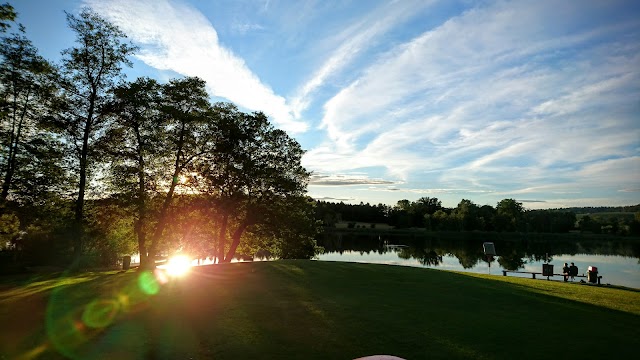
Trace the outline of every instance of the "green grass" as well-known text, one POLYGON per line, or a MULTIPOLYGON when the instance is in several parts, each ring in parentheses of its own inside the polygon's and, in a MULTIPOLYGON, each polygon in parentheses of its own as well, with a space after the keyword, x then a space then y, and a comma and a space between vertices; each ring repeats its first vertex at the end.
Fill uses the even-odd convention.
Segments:
POLYGON ((276 261, 200 267, 184 278, 168 282, 154 289, 133 270, 126 273, 84 274, 57 280, 22 281, 0 280, 0 353, 12 358, 64 358, 59 352, 76 359, 111 358, 127 359, 158 358, 185 359, 257 359, 348 359, 375 354, 390 354, 409 359, 436 359, 475 358, 481 359, 602 358, 635 358, 640 332, 640 292, 636 291, 550 281, 443 271, 396 266, 308 261, 276 261))

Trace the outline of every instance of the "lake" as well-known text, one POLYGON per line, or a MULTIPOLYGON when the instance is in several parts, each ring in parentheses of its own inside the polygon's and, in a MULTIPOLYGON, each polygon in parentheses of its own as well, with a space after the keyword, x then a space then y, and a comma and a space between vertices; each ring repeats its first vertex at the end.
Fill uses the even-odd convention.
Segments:
MULTIPOLYGON (((561 273, 563 264, 574 262, 581 274, 586 273, 589 266, 595 266, 602 277, 602 284, 618 285, 640 289, 640 241, 617 241, 578 239, 563 239, 557 236, 537 236, 533 239, 493 239, 484 235, 474 234, 468 238, 458 236, 450 237, 434 235, 393 236, 335 232, 326 234, 317 243, 325 248, 325 252, 318 257, 320 261, 343 261, 423 267, 437 269, 501 275, 503 269, 510 270, 542 272, 542 264, 547 263, 554 265, 554 273, 561 273), (482 245, 485 241, 494 243, 497 255, 489 262, 483 251, 482 245)), ((530 274, 510 274, 508 275, 532 278, 530 274)), ((552 277, 553 280, 562 281, 562 277, 552 277)))

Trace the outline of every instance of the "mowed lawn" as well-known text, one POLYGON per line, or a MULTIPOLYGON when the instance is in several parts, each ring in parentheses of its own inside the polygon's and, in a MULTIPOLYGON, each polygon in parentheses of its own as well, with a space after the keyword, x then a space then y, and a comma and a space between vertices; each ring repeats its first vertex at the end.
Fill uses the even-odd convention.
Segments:
POLYGON ((636 358, 640 343, 640 292, 636 291, 542 280, 461 273, 397 266, 311 261, 301 260, 228 264, 197 267, 181 279, 166 279, 137 271, 82 274, 63 278, 0 277, 0 359, 59 359, 348 359, 377 354, 389 354, 409 359, 539 359, 552 357, 562 359, 636 358))

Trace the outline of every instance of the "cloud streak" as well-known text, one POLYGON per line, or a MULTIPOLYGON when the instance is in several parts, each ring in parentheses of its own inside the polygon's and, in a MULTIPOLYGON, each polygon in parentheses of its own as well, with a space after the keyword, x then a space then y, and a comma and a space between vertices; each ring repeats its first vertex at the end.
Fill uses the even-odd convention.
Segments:
POLYGON ((365 176, 359 175, 342 175, 338 174, 334 175, 326 175, 312 174, 310 180, 310 185, 321 186, 338 186, 361 185, 387 185, 396 184, 396 182, 387 180, 379 179, 372 179, 365 176))
POLYGON ((374 10, 336 36, 339 45, 323 63, 301 87, 297 94, 293 97, 292 102, 295 113, 299 116, 308 106, 311 101, 313 92, 324 85, 326 81, 337 73, 339 73, 369 48, 375 45, 381 36, 397 25, 418 14, 424 8, 429 6, 430 2, 424 1, 403 1, 385 4, 374 10))
POLYGON ((142 49, 138 57, 150 66, 164 70, 171 70, 184 75, 200 77, 207 81, 207 87, 212 95, 225 98, 247 109, 263 111, 280 127, 291 132, 304 132, 307 128, 307 124, 295 119, 284 97, 277 95, 252 72, 241 58, 220 43, 216 30, 208 20, 197 10, 185 4, 163 0, 142 0, 138 1, 116 0, 85 0, 87 4, 125 31, 142 49))
POLYGON ((600 13, 610 11, 598 3, 566 3, 556 10, 554 1, 529 2, 489 3, 460 13, 409 41, 391 48, 361 71, 361 75, 339 91, 325 103, 322 123, 329 140, 310 152, 305 160, 310 167, 326 171, 347 171, 359 168, 384 168, 391 175, 411 183, 418 178, 447 187, 492 191, 496 194, 518 194, 525 189, 543 198, 569 193, 637 188, 640 166, 636 159, 639 150, 640 46, 630 39, 640 34, 640 21, 631 19, 614 24, 587 21, 600 13))

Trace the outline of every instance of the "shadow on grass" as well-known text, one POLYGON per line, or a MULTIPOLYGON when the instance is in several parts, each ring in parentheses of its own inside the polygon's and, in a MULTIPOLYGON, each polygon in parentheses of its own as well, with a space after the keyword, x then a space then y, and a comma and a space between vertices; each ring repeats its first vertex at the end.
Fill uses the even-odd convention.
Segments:
MULTIPOLYGON (((18 343, 19 355, 38 350, 47 358, 87 359, 101 357, 128 359, 165 358, 233 359, 238 358, 320 359, 335 358, 347 359, 376 354, 390 354, 409 359, 431 358, 539 359, 549 355, 579 358, 600 358, 613 356, 630 357, 636 353, 640 316, 604 305, 591 304, 579 296, 610 296, 606 289, 593 288, 570 299, 566 293, 581 287, 562 284, 529 284, 429 269, 382 265, 301 261, 278 261, 195 267, 187 277, 158 282, 157 288, 147 286, 139 273, 98 276, 92 280, 59 286, 59 290, 25 293, 11 304, 19 312, 0 311, 2 324, 13 324, 20 321, 28 325, 20 337, 11 336, 17 343, 9 343, 4 340, 14 329, 7 327, 0 332, 2 351, 18 343), (565 329, 574 329, 578 334, 567 340, 565 329), (155 293, 144 292, 148 288, 157 289, 155 293), (38 315, 25 320, 29 313, 38 315)), ((625 298, 615 294, 609 301, 615 302, 625 298)))

